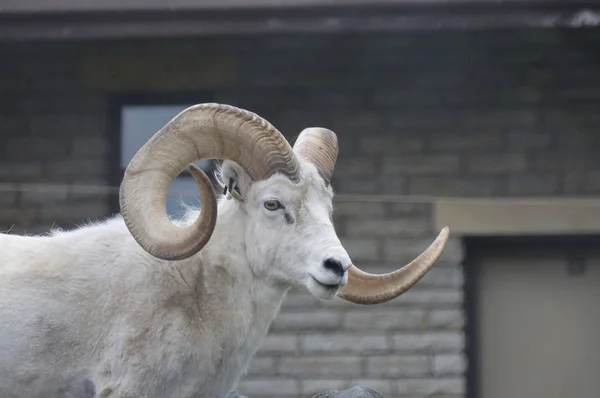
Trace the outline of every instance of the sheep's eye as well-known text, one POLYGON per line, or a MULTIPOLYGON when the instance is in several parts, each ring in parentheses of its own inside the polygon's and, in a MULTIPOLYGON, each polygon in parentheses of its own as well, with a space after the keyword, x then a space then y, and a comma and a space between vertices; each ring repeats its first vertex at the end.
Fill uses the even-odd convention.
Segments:
POLYGON ((265 208, 270 211, 274 211, 279 209, 283 207, 279 201, 275 200, 268 200, 264 202, 264 204, 265 208))

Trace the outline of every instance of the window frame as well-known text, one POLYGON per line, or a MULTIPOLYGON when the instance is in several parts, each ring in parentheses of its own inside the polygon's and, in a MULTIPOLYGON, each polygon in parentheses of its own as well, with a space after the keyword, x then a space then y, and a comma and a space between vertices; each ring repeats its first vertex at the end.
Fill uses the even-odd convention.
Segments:
MULTIPOLYGON (((204 91, 184 92, 148 92, 120 93, 109 96, 108 107, 109 118, 108 129, 108 135, 111 148, 109 162, 110 166, 108 179, 111 186, 119 187, 122 181, 125 168, 121 166, 121 157, 123 133, 122 128, 122 111, 125 106, 163 106, 190 105, 204 103, 215 102, 215 92, 211 90, 204 91)), ((109 202, 110 211, 116 214, 120 212, 120 207, 118 195, 111 195, 109 202)), ((189 176, 189 172, 185 169, 180 176, 189 176)))

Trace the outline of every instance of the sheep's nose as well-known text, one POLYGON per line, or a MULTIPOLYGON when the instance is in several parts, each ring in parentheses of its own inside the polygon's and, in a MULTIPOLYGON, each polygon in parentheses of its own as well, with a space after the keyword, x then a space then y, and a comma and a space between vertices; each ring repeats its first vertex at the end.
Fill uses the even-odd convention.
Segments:
POLYGON ((329 258, 325 260, 323 264, 324 268, 329 270, 333 272, 337 275, 341 277, 343 277, 344 273, 344 267, 343 267, 341 262, 337 260, 332 258, 329 258))

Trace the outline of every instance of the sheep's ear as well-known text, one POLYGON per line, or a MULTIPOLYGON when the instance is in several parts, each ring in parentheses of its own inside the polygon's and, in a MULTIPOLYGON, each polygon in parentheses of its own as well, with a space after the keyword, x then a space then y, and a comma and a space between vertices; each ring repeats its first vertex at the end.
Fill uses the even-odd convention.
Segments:
POLYGON ((220 180, 223 186, 224 193, 229 194, 239 199, 238 194, 241 198, 245 197, 251 183, 251 179, 245 170, 240 165, 233 161, 225 160, 220 169, 220 180), (229 191, 233 189, 233 193, 229 191))

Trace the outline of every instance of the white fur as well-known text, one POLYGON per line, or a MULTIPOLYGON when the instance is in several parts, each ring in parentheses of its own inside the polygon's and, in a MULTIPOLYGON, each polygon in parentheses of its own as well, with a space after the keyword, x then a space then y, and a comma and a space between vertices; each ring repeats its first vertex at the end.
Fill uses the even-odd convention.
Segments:
MULTIPOLYGON (((224 182, 233 176, 244 198, 244 203, 220 198, 217 225, 210 241, 200 253, 186 260, 171 262, 156 259, 142 250, 132 237, 120 217, 84 226, 72 231, 55 231, 46 236, 17 236, 0 233, 0 398, 93 397, 135 398, 211 398, 235 388, 249 361, 258 348, 290 287, 305 287, 319 299, 333 299, 338 289, 326 289, 316 282, 345 284, 350 260, 339 240, 330 221, 333 192, 318 175, 314 166, 301 161, 301 181, 296 185, 280 175, 252 184, 245 173, 233 162, 225 162, 221 176, 224 182), (263 200, 279 198, 296 221, 290 225, 281 210, 270 212, 263 207, 263 200), (343 279, 322 265, 329 256, 343 263, 343 279)), ((198 211, 189 210, 185 223, 195 220, 198 211)))

